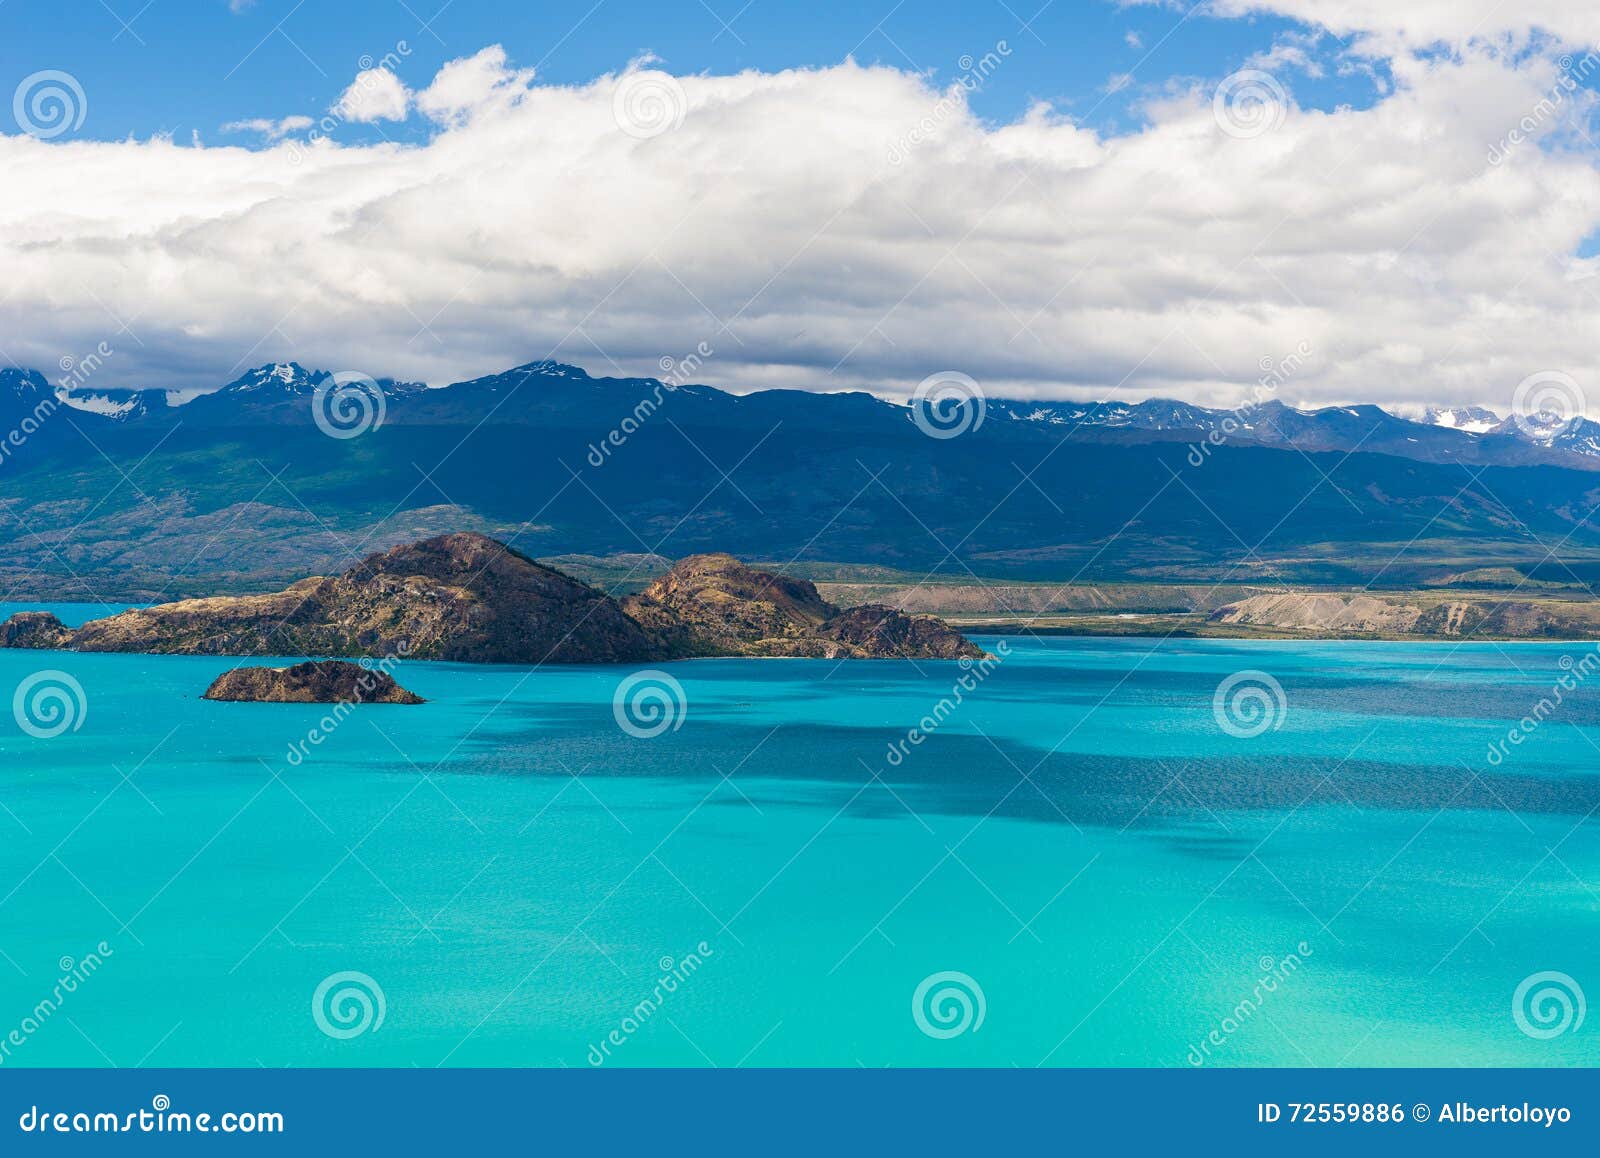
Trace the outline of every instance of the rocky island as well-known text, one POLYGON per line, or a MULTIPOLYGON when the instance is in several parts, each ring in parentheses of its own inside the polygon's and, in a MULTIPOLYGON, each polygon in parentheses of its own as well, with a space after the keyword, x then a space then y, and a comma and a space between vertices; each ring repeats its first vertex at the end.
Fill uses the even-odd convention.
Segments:
POLYGON ((475 663, 637 663, 712 656, 951 659, 983 657, 983 651, 939 619, 872 604, 844 610, 825 601, 811 582, 757 570, 725 554, 686 557, 642 593, 619 600, 480 533, 455 533, 376 553, 338 576, 305 578, 276 593, 191 599, 122 612, 69 630, 49 613, 19 613, 0 626, 0 647, 69 649, 74 651, 256 656, 395 657, 475 663))
POLYGON ((68 646, 73 633, 51 612, 18 612, 0 625, 0 647, 26 649, 60 649, 68 646))
POLYGON ((422 704, 424 699, 401 687, 386 672, 344 660, 305 661, 285 667, 243 667, 231 669, 218 677, 205 692, 203 698, 216 701, 297 703, 359 703, 422 704))
POLYGON ((687 655, 772 656, 838 659, 891 657, 940 659, 981 658, 985 653, 936 617, 908 615, 878 604, 843 610, 823 599, 812 582, 756 570, 725 554, 705 554, 683 559, 642 593, 622 600, 623 611, 675 651, 687 655))

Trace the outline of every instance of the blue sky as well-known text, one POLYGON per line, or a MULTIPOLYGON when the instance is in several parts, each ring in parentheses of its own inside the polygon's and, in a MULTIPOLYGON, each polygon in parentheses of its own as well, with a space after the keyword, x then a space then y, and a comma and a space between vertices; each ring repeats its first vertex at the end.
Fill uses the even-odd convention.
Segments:
MULTIPOLYGON (((972 3, 820 0, 804 4, 733 0, 675 3, 605 0, 527 4, 463 0, 263 0, 239 7, 222 0, 12 0, 0 6, 0 91, 43 67, 71 72, 88 93, 89 113, 78 135, 106 140, 166 133, 187 142, 195 131, 214 141, 225 123, 261 117, 320 116, 348 85, 363 57, 382 58, 403 41, 410 51, 396 71, 407 84, 419 88, 446 62, 498 42, 517 66, 534 69, 545 84, 579 84, 621 69, 635 56, 652 52, 674 74, 831 65, 848 58, 924 72, 942 85, 960 76, 962 56, 980 56, 1005 39, 1013 56, 971 101, 974 111, 997 122, 1014 119, 1039 100, 1097 127, 1122 132, 1140 122, 1133 103, 1177 78, 1217 79, 1306 26, 1276 16, 1217 20, 1164 5, 1125 7, 1102 0, 978 0, 972 3), (1132 73, 1132 83, 1114 91, 1113 77, 1132 73)), ((1320 77, 1284 70, 1297 102, 1306 107, 1371 104, 1378 91, 1369 75, 1327 67, 1320 77)), ((418 139, 427 131, 416 121, 382 130, 391 138, 418 139)), ((377 130, 345 124, 338 139, 353 142, 374 138, 377 130)), ((1312 55, 1325 56, 1341 46, 1338 38, 1325 34, 1312 55)))

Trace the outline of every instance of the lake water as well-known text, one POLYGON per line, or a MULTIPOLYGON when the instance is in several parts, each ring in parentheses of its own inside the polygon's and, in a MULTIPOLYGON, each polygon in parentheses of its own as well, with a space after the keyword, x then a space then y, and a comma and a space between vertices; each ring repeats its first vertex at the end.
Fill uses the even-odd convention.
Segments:
POLYGON ((493 668, 407 662, 395 675, 427 705, 360 707, 325 729, 325 707, 208 703, 199 695, 230 660, 0 651, 0 688, 63 686, 68 717, 11 719, 0 733, 0 1065, 1139 1065, 1568 1065, 1600 1062, 1600 1025, 1578 1023, 1577 990, 1600 994, 1600 688, 1582 685, 1593 645, 1270 643, 1015 638, 988 674, 947 663, 713 660, 666 665, 665 718, 616 712, 620 668, 493 668), (1565 673, 1577 686, 1496 763, 1487 754, 1565 673), (1242 671, 1235 714, 1213 707, 1217 685, 1242 671))

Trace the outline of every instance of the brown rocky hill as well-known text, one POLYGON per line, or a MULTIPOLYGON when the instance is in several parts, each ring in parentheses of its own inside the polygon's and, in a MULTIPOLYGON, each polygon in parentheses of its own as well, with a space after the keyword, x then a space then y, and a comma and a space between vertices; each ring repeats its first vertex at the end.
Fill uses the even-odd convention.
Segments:
POLYGON ((622 601, 628 614, 688 655, 747 655, 834 658, 981 658, 982 651, 939 619, 909 615, 875 604, 844 611, 824 600, 810 581, 754 570, 726 553, 686 557, 643 592, 622 601))
POLYGON ((489 537, 471 532, 446 535, 376 554, 336 577, 307 578, 272 594, 194 599, 123 612, 70 630, 45 613, 22 613, 0 626, 0 647, 66 647, 82 651, 274 656, 403 657, 478 663, 634 663, 713 655, 774 655, 827 657, 976 658, 984 653, 940 621, 876 607, 841 613, 808 582, 753 570, 726 555, 695 556, 682 561, 641 595, 622 603, 489 537))
POLYGON ((912 616, 881 605, 864 605, 843 611, 824 624, 818 633, 824 638, 862 654, 891 655, 940 659, 982 658, 986 653, 938 618, 926 615, 912 616))
POLYGON ((70 648, 86 651, 171 652, 228 655, 404 656, 460 662, 535 663, 635 662, 659 657, 659 644, 604 594, 479 533, 462 533, 438 537, 371 556, 339 577, 304 579, 281 592, 265 595, 188 600, 124 613, 87 623, 72 636, 70 648))
POLYGON ((219 676, 205 692, 203 699, 241 702, 422 704, 424 699, 398 685, 388 673, 343 660, 306 661, 285 667, 244 667, 232 669, 219 676))
POLYGON ((22 649, 56 649, 68 646, 73 633, 54 615, 48 612, 18 612, 0 625, 0 647, 22 649))

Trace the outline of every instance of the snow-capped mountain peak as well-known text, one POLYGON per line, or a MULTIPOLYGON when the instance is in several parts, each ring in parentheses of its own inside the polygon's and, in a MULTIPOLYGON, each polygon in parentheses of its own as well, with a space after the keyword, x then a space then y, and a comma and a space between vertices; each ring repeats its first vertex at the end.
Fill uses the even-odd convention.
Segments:
POLYGON ((96 390, 84 389, 67 393, 64 397, 65 404, 75 410, 96 415, 117 422, 130 422, 166 410, 175 405, 167 391, 160 389, 116 389, 96 390))
POLYGON ((281 363, 275 362, 248 370, 237 379, 221 388, 218 392, 234 394, 261 391, 274 391, 290 393, 309 393, 314 391, 318 383, 328 376, 327 371, 311 371, 296 362, 281 363))
POLYGON ((1476 406, 1438 408, 1430 407, 1424 413, 1422 421, 1426 424, 1471 433, 1485 433, 1500 425, 1502 421, 1499 415, 1487 408, 1476 406))

